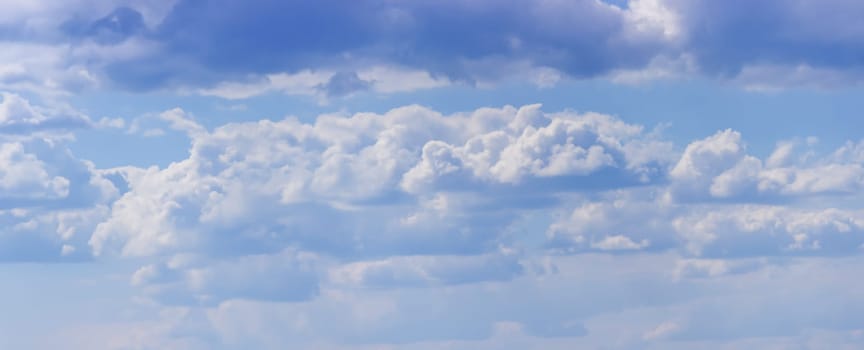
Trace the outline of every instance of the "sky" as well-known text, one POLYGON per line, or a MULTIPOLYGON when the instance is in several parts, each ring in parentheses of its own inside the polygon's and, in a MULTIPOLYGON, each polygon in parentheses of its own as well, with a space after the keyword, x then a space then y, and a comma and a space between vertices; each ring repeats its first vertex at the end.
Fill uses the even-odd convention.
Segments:
POLYGON ((864 143, 864 2, 853 0, 459 0, 251 1, 227 0, 0 0, 0 348, 19 349, 760 349, 860 349, 864 341, 864 143))

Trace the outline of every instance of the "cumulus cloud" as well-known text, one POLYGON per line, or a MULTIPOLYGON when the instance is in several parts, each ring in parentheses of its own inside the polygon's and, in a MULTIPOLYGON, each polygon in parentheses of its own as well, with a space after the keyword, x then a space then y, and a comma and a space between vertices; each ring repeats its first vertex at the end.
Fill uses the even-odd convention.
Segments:
POLYGON ((538 105, 484 109, 447 115, 419 106, 400 107, 383 114, 323 115, 308 124, 291 117, 282 120, 234 123, 208 130, 181 109, 168 110, 159 117, 191 137, 190 157, 165 167, 115 169, 129 188, 111 207, 110 215, 96 226, 88 244, 99 257, 194 257, 195 264, 159 265, 142 269, 133 280, 150 296, 165 303, 210 304, 232 299, 269 300, 282 292, 299 300, 314 298, 322 284, 351 288, 439 287, 512 280, 526 273, 555 273, 537 254, 609 254, 674 252, 693 261, 677 268, 676 277, 723 276, 752 270, 721 260, 731 258, 815 256, 830 257, 856 254, 862 244, 860 210, 854 207, 827 208, 818 203, 828 197, 849 198, 859 191, 855 177, 836 169, 856 169, 858 147, 851 143, 826 157, 797 152, 794 143, 784 142, 764 161, 748 154, 742 134, 727 129, 683 147, 683 152, 643 127, 597 113, 543 112, 538 105), (254 267, 258 277, 281 274, 297 284, 275 284, 265 293, 255 288, 251 279, 232 279, 230 289, 210 277, 254 267), (313 258, 286 271, 268 267, 263 261, 282 261, 287 251, 313 258), (552 210, 557 218, 523 227, 537 209, 552 210), (544 244, 542 250, 525 245, 539 240, 544 244), (794 198, 813 205, 791 205, 794 198))
MULTIPOLYGON (((218 344, 277 346, 293 336, 303 345, 426 342, 459 339, 469 345, 496 337, 495 328, 510 325, 533 343, 558 338, 586 344, 604 336, 604 323, 616 317, 634 318, 620 347, 640 347, 644 342, 692 344, 710 338, 703 317, 717 311, 715 300, 757 302, 724 289, 769 273, 790 276, 809 264, 830 270, 829 264, 852 260, 864 249, 864 216, 856 199, 860 192, 855 171, 864 157, 860 143, 849 142, 830 154, 820 154, 801 141, 783 141, 764 159, 748 154, 744 135, 729 129, 678 147, 642 126, 599 113, 545 112, 538 106, 487 108, 447 115, 419 106, 402 107, 384 113, 328 114, 306 123, 294 118, 233 123, 208 129, 179 107, 153 116, 188 135, 191 143, 188 157, 164 167, 100 169, 71 155, 62 142, 34 134, 6 135, 1 148, 0 261, 106 260, 142 262, 129 281, 151 306, 206 310, 201 337, 218 344), (238 320, 291 324, 290 330, 240 327, 238 320), (255 343, 264 333, 272 343, 255 343)), ((816 322, 784 323, 777 331, 790 337, 809 327, 843 328, 829 324, 827 314, 809 310, 799 315, 816 315, 816 322)), ((731 326, 722 330, 730 340, 761 333, 731 326)), ((730 323, 758 316, 742 311, 727 317, 730 323)), ((817 292, 809 290, 788 300, 801 301, 817 292)))
POLYGON ((62 258, 74 260, 89 259, 91 255, 87 241, 95 226, 105 218, 109 211, 107 204, 116 199, 119 191, 111 181, 90 163, 76 158, 62 145, 41 139, 34 139, 25 141, 3 141, 0 145, 0 220, 3 227, 0 231, 0 261, 54 261, 62 258))
POLYGON ((41 161, 35 155, 25 153, 21 143, 8 143, 0 145, 0 163, 4 169, 0 175, 0 193, 6 198, 38 199, 45 198, 62 198, 67 196, 69 191, 69 180, 63 177, 49 175, 41 161))
MULTIPOLYGON (((586 189, 577 183, 582 178, 590 178, 594 172, 617 173, 625 180, 607 179, 631 185, 649 182, 666 160, 664 156, 647 158, 632 149, 645 144, 666 150, 667 144, 643 134, 640 127, 621 122, 612 117, 596 114, 581 115, 573 113, 543 114, 536 105, 523 108, 485 109, 468 114, 445 116, 424 108, 413 106, 393 110, 384 115, 320 116, 314 124, 304 124, 292 118, 276 122, 266 121, 228 125, 209 132, 183 118, 180 109, 164 113, 177 127, 191 131, 193 142, 191 158, 162 169, 137 170, 127 174, 132 190, 115 206, 116 220, 108 221, 94 237, 95 246, 109 235, 119 234, 137 236, 137 232, 150 231, 175 236, 169 229, 157 229, 154 225, 177 221, 169 219, 174 213, 195 218, 195 222, 224 224, 254 213, 248 206, 265 200, 283 208, 297 206, 322 213, 331 212, 349 216, 373 202, 398 204, 414 196, 426 203, 425 194, 448 188, 471 192, 464 184, 475 183, 518 187, 529 179, 568 178, 574 182, 573 189, 586 189), (166 220, 150 220, 148 225, 131 224, 129 229, 108 229, 127 221, 120 218, 127 207, 130 215, 137 218, 144 212, 160 213, 166 220), (451 160, 438 159, 436 148, 460 153, 451 160)), ((407 225, 436 210, 451 215, 445 200, 452 193, 429 203, 438 203, 421 211, 406 209, 401 225, 407 225)), ((159 245, 173 240, 148 240, 148 243, 159 245)))
MULTIPOLYGON (((229 124, 208 131, 180 109, 168 110, 159 116, 190 136, 192 143, 189 158, 160 169, 117 168, 130 189, 111 205, 111 216, 97 225, 89 243, 98 256, 196 256, 203 264, 221 266, 247 255, 274 260, 285 248, 318 256, 311 276, 323 276, 326 267, 329 282, 350 286, 434 286, 509 280, 525 272, 510 228, 525 209, 553 206, 560 191, 592 192, 591 183, 606 186, 643 186, 656 182, 671 159, 662 152, 672 146, 636 126, 606 115, 574 112, 544 113, 539 106, 489 108, 446 116, 418 105, 398 108, 384 114, 322 115, 313 124, 290 119, 229 124)), ((252 280, 233 279, 231 290, 223 291, 204 277, 221 274, 179 264, 176 268, 142 269, 134 280, 158 300, 198 302, 238 298, 262 299, 252 280), (171 283, 144 276, 175 275, 171 283), (191 276, 202 276, 198 283, 191 276)), ((598 250, 644 248, 649 241, 630 241, 620 236, 599 243, 598 250)), ((316 290, 316 277, 278 286, 291 296, 295 290, 316 290)), ((262 270, 262 274, 279 274, 278 270, 262 270)))
POLYGON ((0 101, 0 134, 27 134, 39 131, 48 131, 52 130, 66 132, 76 129, 90 127, 94 125, 88 117, 70 108, 63 110, 54 110, 47 108, 34 106, 26 99, 16 94, 10 93, 2 93, 2 101, 0 101))
MULTIPOLYGON (((807 154, 799 155, 797 161, 793 152, 794 143, 780 143, 774 152, 764 161, 746 153, 746 146, 740 133, 730 130, 724 130, 702 140, 695 141, 687 146, 681 158, 669 173, 672 184, 669 195, 680 200, 703 200, 707 198, 720 199, 741 200, 746 198, 752 200, 775 200, 781 198, 825 194, 852 194, 860 191, 864 177, 864 169, 858 161, 835 156, 822 159, 809 159, 807 154)), ((846 152, 847 146, 834 152, 840 154, 846 152)))
POLYGON ((31 104, 29 100, 17 94, 3 93, 0 103, 0 226, 0 261, 80 261, 92 258, 87 241, 93 229, 109 212, 108 204, 118 197, 119 190, 107 172, 98 169, 90 162, 75 157, 67 146, 71 133, 81 128, 100 127, 85 115, 67 106, 49 107, 31 104))

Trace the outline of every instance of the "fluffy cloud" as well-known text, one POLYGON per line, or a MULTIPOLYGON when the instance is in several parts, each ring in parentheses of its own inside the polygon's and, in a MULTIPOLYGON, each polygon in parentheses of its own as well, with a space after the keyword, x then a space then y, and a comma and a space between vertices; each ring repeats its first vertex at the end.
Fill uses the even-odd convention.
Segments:
MULTIPOLYGON (((400 107, 383 114, 321 115, 311 124, 292 119, 229 124, 208 131, 180 109, 163 112, 161 118, 192 138, 190 157, 161 169, 117 168, 130 190, 112 204, 110 216, 97 225, 89 242, 94 253, 103 257, 154 256, 193 262, 171 264, 166 260, 138 271, 134 280, 151 296, 166 303, 212 304, 231 299, 271 300, 282 290, 289 301, 315 298, 322 284, 359 287, 431 287, 509 280, 527 272, 552 272, 556 268, 542 264, 542 253, 589 253, 620 254, 671 252, 690 258, 713 259, 772 256, 839 256, 857 253, 862 243, 860 210, 854 207, 831 209, 818 204, 828 196, 847 198, 860 191, 854 169, 860 169, 856 144, 849 144, 825 158, 795 151, 795 143, 784 142, 764 161, 749 155, 740 133, 728 129, 689 144, 681 151, 643 128, 606 115, 574 112, 544 113, 537 105, 484 109, 446 116, 419 106, 400 107), (246 279, 231 279, 230 288, 207 277, 250 269, 255 276, 284 276, 285 283, 258 290, 246 279), (524 226, 539 208, 562 215, 524 226), (289 271, 267 265, 293 256, 289 271), (797 199, 813 204, 800 206, 781 205, 797 199), (530 245, 543 240, 545 252, 530 245)), ((722 261, 712 265, 689 265, 676 274, 716 276, 743 269, 722 261)))
POLYGON ((675 228, 686 241, 688 249, 705 255, 720 256, 752 256, 792 254, 846 255, 860 252, 864 243, 862 232, 862 213, 858 210, 822 209, 793 209, 775 206, 736 206, 723 210, 682 217, 674 221, 675 228))
MULTIPOLYGON (((209 304, 235 298, 258 300, 315 298, 321 279, 340 286, 435 286, 509 280, 523 274, 527 262, 534 271, 537 264, 523 261, 512 227, 526 209, 554 206, 561 191, 590 191, 593 183, 609 188, 656 183, 670 162, 671 145, 635 126, 601 114, 545 113, 536 105, 519 108, 484 109, 446 116, 419 106, 400 107, 384 114, 324 115, 311 124, 293 119, 239 123, 206 130, 179 109, 164 112, 160 117, 192 138, 190 157, 161 169, 118 168, 130 189, 112 205, 110 217, 96 227, 89 244, 98 256, 171 256, 175 258, 141 269, 132 280, 150 296, 165 303, 209 304), (309 268, 281 270, 286 251, 303 256, 309 268), (275 277, 282 281, 265 294, 255 281, 275 277), (258 277, 218 281, 251 269, 259 272, 258 277)), ((643 248, 648 242, 612 237, 596 246, 602 250, 643 248)))
POLYGON ((859 145, 851 142, 828 155, 819 156, 811 149, 800 152, 795 149, 803 146, 798 142, 780 142, 774 152, 763 160, 748 154, 742 135, 734 130, 723 130, 704 139, 695 141, 686 146, 678 159, 668 167, 664 182, 643 188, 610 191, 597 195, 577 198, 546 231, 546 245, 555 251, 565 253, 580 253, 617 248, 621 251, 644 249, 659 251, 672 249, 685 256, 724 258, 772 256, 842 256, 860 253, 864 238, 861 234, 861 207, 855 203, 863 180, 859 145))
POLYGON ((27 99, 15 94, 3 93, 0 103, 0 225, 0 261, 48 261, 67 260, 78 261, 92 258, 87 242, 96 225, 108 215, 110 202, 118 197, 119 191, 112 179, 112 172, 97 169, 93 163, 76 158, 66 146, 70 134, 77 129, 100 126, 84 115, 67 107, 52 108, 32 105, 27 99))
MULTIPOLYGON (((175 125, 191 132, 193 144, 190 158, 163 169, 138 169, 124 173, 132 190, 114 205, 114 217, 100 227, 92 241, 98 252, 111 241, 119 238, 121 250, 129 254, 150 254, 163 248, 180 247, 201 238, 196 233, 176 234, 186 228, 199 232, 203 226, 224 227, 259 221, 251 216, 271 214, 282 219, 260 225, 264 231, 304 224, 309 220, 289 213, 305 212, 339 216, 348 222, 377 216, 385 206, 391 206, 391 223, 371 222, 362 225, 378 228, 377 236, 411 227, 416 236, 424 231, 419 224, 450 225, 453 220, 482 220, 483 215, 498 216, 493 212, 475 216, 459 213, 490 200, 472 195, 468 184, 478 183, 490 186, 510 186, 515 190, 532 184, 531 179, 563 178, 573 182, 572 189, 586 189, 578 183, 583 178, 592 183, 602 180, 591 179, 594 173, 615 174, 607 185, 647 183, 661 171, 666 156, 647 157, 638 147, 650 146, 663 151, 669 146, 642 133, 641 127, 630 125, 605 115, 565 113, 544 115, 537 106, 479 110, 473 113, 445 116, 417 106, 396 109, 384 115, 322 116, 313 124, 303 124, 294 119, 228 125, 206 133, 176 110, 165 113, 175 125), (446 152, 459 153, 450 159, 443 159, 446 152), (437 188, 456 190, 437 194, 437 188)), ((331 235, 357 238, 350 228, 333 226, 331 235)), ((293 240, 305 235, 298 226, 293 240)), ((357 250, 345 241, 340 249, 357 250)), ((563 181, 556 188, 569 188, 563 181)))
MULTIPOLYGON (((772 155, 763 161, 746 153, 746 147, 739 133, 731 130, 725 130, 705 139, 694 142, 688 145, 681 158, 669 174, 673 183, 669 193, 675 198, 687 200, 696 200, 701 198, 736 199, 746 198, 760 200, 823 194, 853 194, 859 192, 864 181, 864 169, 859 161, 836 156, 824 159, 807 161, 806 157, 799 157, 799 161, 792 160, 794 143, 781 143, 772 155)), ((851 146, 847 146, 834 153, 843 154, 851 146)))
POLYGON ((856 200, 860 190, 855 176, 837 169, 856 169, 864 158, 861 144, 851 142, 824 156, 796 141, 783 141, 764 160, 749 154, 742 134, 728 129, 678 148, 642 126, 597 113, 544 112, 537 106, 486 108, 448 115, 415 105, 378 113, 320 115, 313 123, 291 118, 234 123, 208 130, 182 109, 165 110, 158 118, 191 139, 189 157, 164 167, 100 169, 71 155, 60 140, 34 134, 9 135, 2 145, 4 206, 0 214, 0 258, 9 261, 77 260, 132 261, 137 267, 130 280, 147 305, 159 310, 176 308, 198 316, 171 321, 172 330, 153 329, 154 344, 199 344, 204 348, 254 346, 273 349, 285 344, 340 347, 396 343, 410 349, 458 339, 460 344, 496 347, 503 328, 526 344, 596 344, 626 327, 618 348, 686 346, 711 341, 711 329, 720 329, 725 340, 774 335, 795 339, 810 331, 841 332, 853 329, 860 319, 841 311, 831 300, 794 313, 813 321, 782 323, 773 330, 765 327, 772 317, 742 309, 731 310, 720 328, 709 325, 719 309, 738 304, 773 313, 785 302, 801 302, 820 293, 815 289, 788 296, 783 302, 761 304, 776 286, 793 286, 792 280, 806 271, 830 271, 835 264, 851 269, 864 244, 864 214, 856 200), (848 323, 831 323, 829 314, 843 314, 848 323), (733 325, 751 319, 756 331, 733 325))
POLYGON ((64 146, 40 139, 23 142, 0 142, 0 222, 3 226, 0 230, 0 261, 51 261, 59 259, 91 259, 91 254, 87 242, 92 231, 109 213, 108 203, 117 198, 118 190, 105 173, 95 169, 92 164, 74 158, 64 146))
POLYGON ((5 143, 0 146, 0 163, 4 169, 0 174, 0 193, 4 198, 21 199, 63 198, 69 194, 69 180, 61 176, 53 176, 49 175, 42 162, 32 154, 25 153, 22 143, 5 143))
POLYGON ((33 132, 54 130, 63 132, 67 132, 79 128, 90 127, 94 125, 87 116, 68 108, 57 110, 34 106, 26 99, 18 95, 10 93, 2 93, 2 101, 0 101, 0 134, 28 134, 33 132))

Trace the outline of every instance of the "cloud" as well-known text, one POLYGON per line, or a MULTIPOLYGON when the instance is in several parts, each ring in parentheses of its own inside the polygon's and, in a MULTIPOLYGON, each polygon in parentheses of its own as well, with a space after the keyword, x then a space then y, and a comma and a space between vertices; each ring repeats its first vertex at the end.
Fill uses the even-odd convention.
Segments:
MULTIPOLYGON (((420 106, 401 107, 382 114, 367 113, 322 115, 306 124, 292 117, 277 121, 265 120, 204 128, 182 109, 172 109, 159 115, 174 128, 188 133, 191 141, 189 157, 165 167, 115 169, 129 188, 111 206, 110 215, 96 225, 89 239, 90 250, 101 259, 155 257, 155 265, 140 270, 133 279, 147 297, 171 305, 215 305, 233 299, 301 301, 318 298, 327 288, 422 289, 514 281, 528 273, 554 273, 555 269, 542 261, 547 254, 609 254, 613 255, 674 253, 691 261, 668 270, 677 280, 709 278, 748 273, 766 267, 766 263, 738 264, 723 259, 771 257, 843 257, 860 251, 861 212, 853 206, 830 209, 819 203, 829 198, 849 199, 861 190, 840 169, 855 169, 859 146, 853 142, 826 156, 798 152, 794 143, 782 142, 766 162, 749 155, 741 133, 727 129, 687 145, 682 151, 643 127, 597 113, 543 112, 537 104, 521 107, 486 108, 447 116, 420 106), (255 279, 282 278, 285 283, 257 287, 252 279, 239 278, 247 271, 255 279), (542 210, 552 214, 525 227, 542 210), (777 181, 776 172, 791 174, 777 181)), ((527 327, 525 331, 550 335, 565 331, 560 324, 527 327)))
MULTIPOLYGON (((793 143, 781 143, 773 153, 764 161, 746 153, 746 146, 740 134, 732 130, 724 130, 702 140, 695 141, 688 145, 681 158, 669 173, 672 184, 668 193, 671 197, 685 201, 713 199, 742 200, 776 200, 794 197, 830 194, 852 194, 860 191, 864 177, 864 169, 858 161, 835 156, 822 159, 808 159, 807 154, 798 155, 798 160, 794 162, 793 143)), ((835 155, 845 152, 846 147, 836 151, 835 155)))
POLYGON ((856 210, 824 209, 796 209, 774 206, 737 206, 721 211, 682 217, 673 222, 677 230, 687 242, 687 248, 708 256, 750 256, 796 254, 811 255, 856 254, 864 241, 857 232, 861 232, 861 213, 856 210))
POLYGON ((860 26, 851 25, 855 19, 852 14, 862 10, 861 2, 845 0, 817 1, 802 1, 790 4, 783 1, 765 0, 745 5, 737 2, 715 3, 708 1, 666 1, 677 12, 681 14, 680 19, 686 29, 688 47, 698 58, 703 69, 709 72, 734 75, 744 67, 755 64, 792 65, 806 64, 813 67, 851 69, 860 69, 860 61, 854 58, 861 53, 860 47, 854 44, 864 33, 860 26))
POLYGON ((443 1, 434 3, 367 0, 344 4, 263 1, 252 6, 235 0, 221 0, 217 3, 188 0, 145 2, 80 0, 61 5, 41 3, 37 6, 8 5, 10 15, 0 18, 0 25, 12 42, 5 55, 0 55, 0 87, 58 94, 104 87, 138 90, 160 89, 205 92, 237 98, 275 90, 294 95, 297 89, 281 89, 267 80, 309 72, 328 76, 310 87, 335 97, 350 95, 347 91, 367 90, 385 94, 392 90, 393 83, 377 83, 360 72, 383 68, 414 73, 413 86, 435 87, 453 82, 483 87, 515 80, 547 86, 563 79, 603 78, 625 83, 699 76, 737 83, 749 89, 769 90, 794 86, 829 88, 857 85, 862 78, 858 43, 863 35, 852 15, 861 6, 851 0, 803 1, 791 5, 775 0, 761 0, 749 7, 736 2, 661 0, 631 0, 616 5, 594 0, 564 1, 517 0, 506 3, 443 1), (40 60, 21 60, 35 51, 42 52, 40 60), (340 78, 326 89, 329 78, 341 72, 340 78), (344 91, 352 71, 358 75, 344 91))
POLYGON ((861 54, 856 43, 862 34, 854 24, 854 18, 838 13, 854 13, 859 5, 849 0, 832 0, 830 6, 810 0, 790 5, 774 0, 759 1, 752 7, 733 2, 719 4, 670 0, 634 0, 621 7, 594 1, 561 2, 520 0, 505 5, 448 1, 434 3, 364 1, 343 5, 266 2, 250 6, 227 0, 218 4, 180 1, 146 37, 163 47, 150 57, 111 62, 106 69, 113 81, 134 88, 150 88, 174 84, 209 85, 222 81, 235 81, 249 75, 265 76, 271 74, 350 67, 357 71, 370 65, 403 67, 426 72, 454 81, 495 82, 506 76, 519 76, 511 68, 521 64, 519 71, 541 69, 558 71, 571 78, 614 77, 628 81, 692 75, 704 75, 740 81, 743 85, 758 89, 792 84, 804 86, 841 86, 859 82, 861 68, 853 58, 861 54), (765 23, 755 36, 745 29, 753 23, 765 23), (142 69, 141 60, 162 62, 157 66, 142 69), (845 10, 825 12, 824 8, 839 8, 845 10), (315 36, 304 35, 311 27, 315 36), (221 34, 231 29, 231 36, 221 34))
POLYGON ((25 153, 21 143, 7 143, 0 145, 0 163, 4 169, 0 178, 0 194, 6 198, 38 199, 47 198, 51 199, 67 197, 69 191, 69 180, 60 176, 51 177, 46 170, 43 163, 34 155, 25 153))
POLYGON ((68 21, 61 26, 66 34, 74 37, 89 38, 101 44, 117 44, 134 35, 142 34, 146 29, 143 17, 139 12, 131 8, 122 6, 115 9, 106 16, 89 23, 86 21, 68 21))
POLYGON ((66 146, 73 131, 100 126, 81 113, 64 105, 49 107, 34 105, 17 94, 3 93, 0 103, 0 226, 0 261, 78 261, 92 259, 91 251, 86 243, 93 229, 110 211, 108 205, 119 196, 119 190, 108 173, 98 169, 90 162, 75 157, 66 146))
POLYGON ((330 272, 331 279, 336 283, 354 286, 381 288, 388 288, 404 286, 427 286, 450 285, 488 281, 507 281, 521 274, 523 268, 515 255, 497 254, 489 254, 480 256, 415 256, 395 257, 384 260, 359 262, 343 265, 330 272))
POLYGON ((328 96, 339 97, 348 95, 357 92, 366 90, 370 88, 372 84, 371 82, 359 78, 356 72, 338 72, 331 76, 327 83, 318 87, 328 96))
MULTIPOLYGON (((630 148, 646 144, 662 148, 666 145, 641 134, 641 128, 623 123, 611 117, 596 114, 582 115, 570 113, 544 115, 535 105, 524 108, 485 109, 469 114, 446 117, 424 108, 412 106, 390 111, 384 115, 358 114, 350 117, 322 116, 313 124, 303 124, 292 118, 276 122, 268 121, 228 125, 208 132, 180 117, 183 111, 175 110, 163 113, 193 132, 192 156, 165 169, 143 169, 127 174, 132 190, 115 205, 115 219, 105 223, 92 240, 98 251, 102 240, 114 235, 129 235, 125 249, 133 249, 131 243, 150 232, 164 238, 146 241, 148 246, 175 245, 174 230, 153 225, 184 222, 170 219, 176 215, 193 219, 187 225, 196 232, 202 224, 225 226, 257 212, 261 214, 273 210, 306 210, 323 215, 338 215, 346 220, 353 220, 357 211, 368 210, 371 216, 378 210, 371 203, 399 205, 413 197, 431 206, 406 207, 389 220, 397 220, 387 231, 417 225, 427 215, 451 215, 449 198, 457 194, 434 196, 437 182, 446 175, 427 165, 431 160, 431 147, 466 149, 463 162, 453 165, 462 178, 450 179, 455 188, 470 191, 457 183, 486 183, 490 186, 530 186, 528 179, 553 179, 557 177, 588 178, 601 168, 633 176, 628 185, 639 184, 642 175, 650 176, 659 171, 652 162, 662 164, 663 159, 646 158, 630 148), (148 225, 132 224, 120 216, 141 217, 145 212, 166 220, 147 219, 148 225), (484 151, 484 139, 497 138, 497 144, 484 151), (421 191, 418 176, 433 187, 421 191), (565 158, 586 165, 573 167, 566 165, 565 158), (249 208, 256 203, 272 203, 259 209, 249 208), (129 224, 129 228, 109 227, 129 224)), ((292 225, 288 215, 279 226, 292 225)), ((470 206, 469 195, 459 199, 470 206)))
POLYGON ((42 107, 33 106, 29 101, 16 94, 8 93, 2 93, 2 101, 0 101, 0 134, 27 134, 40 131, 53 131, 68 132, 80 128, 86 128, 94 126, 89 117, 73 110, 53 110, 42 107))
POLYGON ((451 81, 443 77, 433 77, 428 72, 396 67, 375 66, 356 71, 346 71, 338 72, 326 69, 304 70, 289 74, 285 73, 268 74, 262 77, 235 81, 222 82, 210 87, 195 90, 193 93, 209 96, 216 96, 227 99, 243 99, 265 94, 274 93, 317 97, 320 101, 325 102, 329 98, 347 96, 365 91, 388 94, 435 88, 451 85, 451 81))
POLYGON ((308 300, 318 295, 318 283, 314 264, 316 259, 315 255, 286 250, 276 254, 246 255, 213 262, 193 256, 178 256, 164 264, 148 265, 137 270, 132 277, 133 285, 144 287, 147 295, 165 304, 217 305, 225 300, 236 299, 247 299, 277 302, 291 302, 308 300))
POLYGON ((0 234, 0 261, 76 261, 92 259, 92 255, 87 242, 92 231, 110 212, 108 204, 118 197, 119 191, 110 180, 90 163, 73 157, 65 146, 41 138, 26 141, 0 142, 0 162, 2 166, 0 173, 0 234))
POLYGON ((318 298, 304 303, 276 303, 247 300, 225 301, 211 312, 212 332, 219 335, 227 346, 254 345, 260 348, 277 348, 286 344, 337 348, 372 347, 422 348, 439 342, 475 344, 484 342, 499 333, 497 329, 506 323, 528 337, 537 337, 530 344, 561 339, 563 344, 572 344, 589 335, 584 321, 598 315, 634 307, 662 307, 672 300, 692 293, 691 286, 674 285, 655 268, 665 265, 663 258, 629 256, 626 262, 586 255, 555 260, 563 269, 556 275, 540 276, 524 275, 511 279, 468 284, 442 285, 436 288, 389 288, 379 284, 365 288, 328 286, 318 298), (639 294, 643 298, 635 298, 627 286, 641 285, 639 294), (609 266, 602 271, 584 266, 609 266), (624 263, 636 268, 623 270, 624 263))
POLYGON ((635 242, 626 236, 620 235, 616 235, 614 236, 608 236, 597 242, 591 244, 591 247, 600 250, 639 250, 648 247, 651 243, 647 240, 643 240, 639 242, 635 242))
POLYGON ((201 314, 175 323, 183 331, 155 330, 153 344, 192 343, 212 348, 251 346, 277 348, 285 344, 340 347, 385 345, 434 347, 442 341, 497 347, 502 326, 526 344, 596 345, 618 333, 618 348, 684 346, 720 339, 733 342, 749 337, 776 336, 790 342, 812 328, 838 332, 856 327, 860 320, 837 305, 852 297, 822 302, 789 314, 812 321, 773 323, 787 303, 801 303, 824 292, 815 286, 777 302, 766 302, 779 287, 790 288, 806 273, 830 273, 836 264, 852 272, 864 244, 864 214, 856 200, 860 190, 854 170, 864 157, 860 142, 850 142, 824 155, 803 141, 781 141, 765 160, 749 154, 743 134, 727 129, 678 147, 642 126, 599 113, 545 112, 537 104, 520 107, 485 108, 447 115, 422 106, 406 106, 383 113, 328 114, 306 123, 294 118, 240 122, 207 128, 179 107, 152 116, 189 136, 189 157, 164 167, 100 169, 71 155, 61 139, 32 134, 4 135, 0 155, 0 192, 4 191, 0 211, 0 261, 79 261, 91 259, 140 266, 129 278, 142 302, 157 310, 175 308, 201 314), (718 312, 739 304, 754 310, 734 309, 713 329, 718 312), (844 322, 833 323, 831 315, 842 315, 844 322), (759 330, 736 326, 741 321, 759 330))
MULTIPOLYGON (((128 191, 111 204, 110 216, 96 226, 89 242, 94 255, 108 259, 119 257, 195 257, 196 264, 146 268, 133 279, 151 297, 166 304, 206 304, 231 299, 269 300, 283 294, 301 299, 314 297, 322 280, 343 285, 373 287, 458 285, 515 279, 526 271, 510 227, 527 210, 555 205, 559 191, 596 192, 579 181, 609 186, 646 186, 660 177, 669 157, 645 151, 648 147, 665 150, 671 146, 638 127, 603 114, 545 113, 536 106, 489 108, 447 116, 420 106, 401 107, 383 114, 321 115, 312 124, 290 119, 229 124, 208 131, 179 108, 159 114, 176 129, 186 131, 191 139, 190 157, 164 167, 114 169, 128 185, 128 191), (252 267, 238 261, 278 261, 285 250, 321 257, 310 262, 309 274, 264 291, 251 279, 219 280, 252 267), (441 156, 433 152, 433 147, 456 152, 452 173, 441 172, 441 156), (552 180, 539 193, 536 184, 552 180)), ((624 238, 598 242, 598 249, 632 248, 624 238)), ((278 278, 288 272, 262 268, 257 279, 278 278)), ((629 242, 640 248, 648 242, 629 242)))
POLYGON ((268 1, 251 6, 232 1, 209 4, 193 1, 180 1, 148 37, 160 43, 164 50, 153 55, 164 58, 159 65, 143 70, 136 60, 112 63, 107 70, 115 80, 127 86, 143 88, 163 85, 171 80, 186 82, 213 82, 212 75, 221 75, 220 80, 230 80, 231 75, 268 74, 306 69, 364 65, 368 62, 414 68, 459 80, 473 80, 493 77, 497 72, 478 74, 477 63, 497 57, 512 56, 511 61, 528 60, 534 66, 555 68, 578 76, 597 76, 616 65, 638 65, 649 57, 655 44, 649 35, 632 41, 618 9, 593 1, 579 1, 575 3, 520 1, 508 7, 471 5, 450 1, 433 4, 366 1, 340 5, 288 3, 268 1), (185 74, 177 69, 194 64, 203 68, 185 74), (308 28, 316 28, 314 37, 297 33, 308 32, 308 28), (513 34, 506 28, 522 28, 513 34), (230 29, 232 36, 218 34, 230 29), (561 30, 578 22, 578 27, 561 30))

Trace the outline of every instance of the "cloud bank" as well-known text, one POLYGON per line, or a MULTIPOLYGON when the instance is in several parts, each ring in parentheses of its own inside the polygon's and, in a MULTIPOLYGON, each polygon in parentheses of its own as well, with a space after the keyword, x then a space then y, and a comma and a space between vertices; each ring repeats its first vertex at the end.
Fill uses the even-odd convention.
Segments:
POLYGON ((860 144, 851 142, 829 154, 817 154, 807 143, 784 141, 765 159, 749 154, 742 134, 728 129, 681 146, 664 139, 661 132, 599 113, 545 112, 538 104, 519 107, 486 108, 448 115, 420 106, 404 106, 385 113, 329 114, 304 123, 295 118, 234 123, 207 129, 181 108, 163 112, 160 119, 191 139, 189 156, 166 167, 100 169, 61 150, 63 141, 32 135, 18 141, 3 141, 0 185, 5 201, 2 257, 8 261, 72 261, 141 262, 127 278, 145 303, 162 311, 162 326, 133 325, 129 331, 150 332, 146 339, 128 337, 116 341, 122 347, 173 346, 181 348, 281 347, 287 344, 352 348, 385 344, 403 348, 435 347, 446 341, 463 347, 500 348, 504 343, 557 347, 606 343, 613 329, 627 329, 617 348, 695 346, 720 339, 735 344, 813 341, 817 344, 853 342, 861 323, 855 283, 841 290, 829 281, 856 269, 864 240, 864 213, 856 199, 860 194, 860 144), (790 313, 799 321, 775 322, 787 304, 807 305, 790 313), (816 271, 821 279, 802 288, 801 278, 816 271), (829 300, 818 297, 827 290, 840 295, 829 300), (777 288, 795 290, 776 299, 777 288))
POLYGON ((854 15, 862 10, 858 1, 844 0, 787 2, 771 0, 714 3, 710 1, 636 0, 615 4, 594 0, 564 1, 531 0, 462 2, 457 0, 436 2, 369 0, 347 3, 287 1, 262 1, 254 4, 231 0, 210 1, 128 2, 84 0, 61 4, 38 3, 30 7, 12 6, 11 14, 0 18, 0 27, 12 45, 0 59, 0 88, 30 89, 46 93, 117 87, 134 90, 160 89, 193 91, 233 98, 272 91, 336 97, 367 91, 383 93, 433 87, 455 83, 496 84, 505 81, 534 82, 544 86, 558 80, 602 78, 622 82, 681 77, 708 77, 760 90, 792 86, 831 87, 858 85, 861 79, 860 44, 863 33, 854 15), (415 76, 401 84, 385 72, 402 71, 415 76), (22 60, 21 57, 43 57, 38 60, 22 60))

